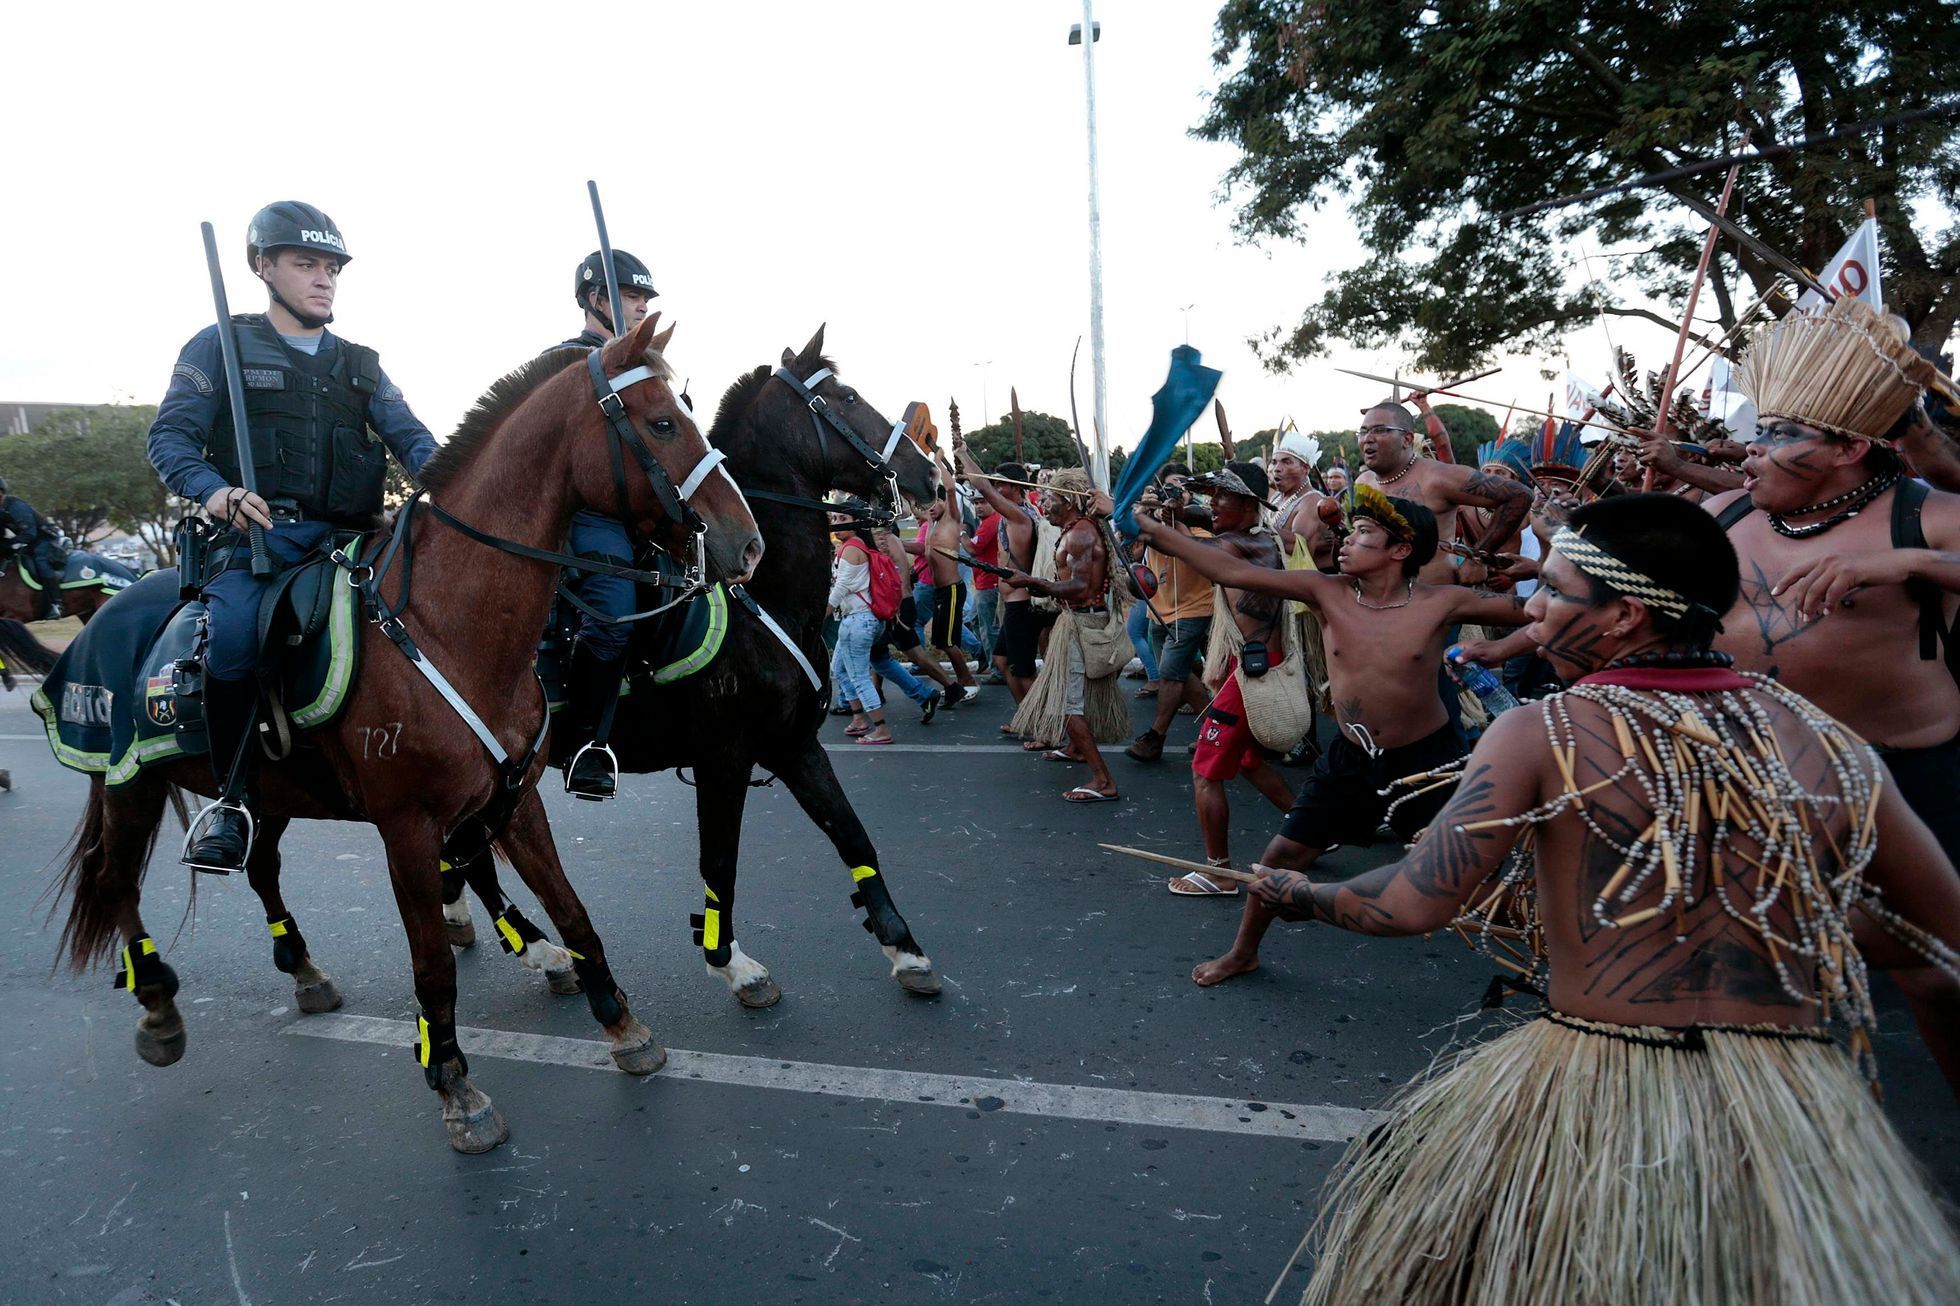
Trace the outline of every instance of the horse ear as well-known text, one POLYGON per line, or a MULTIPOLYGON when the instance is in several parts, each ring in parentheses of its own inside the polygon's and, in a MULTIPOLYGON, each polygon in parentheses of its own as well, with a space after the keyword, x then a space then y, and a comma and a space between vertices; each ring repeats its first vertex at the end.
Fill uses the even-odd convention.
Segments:
POLYGON ((660 312, 652 312, 634 329, 628 339, 630 354, 635 357, 643 356, 653 344, 653 337, 658 327, 660 312))
POLYGON ((820 325, 813 336, 803 349, 799 357, 804 360, 813 361, 821 355, 827 323, 820 325))
POLYGON ((675 324, 670 324, 667 328, 651 339, 650 349, 664 353, 675 331, 675 324))
POLYGON ((796 354, 790 348, 785 348, 782 353, 781 360, 782 366, 788 367, 796 361, 796 354))

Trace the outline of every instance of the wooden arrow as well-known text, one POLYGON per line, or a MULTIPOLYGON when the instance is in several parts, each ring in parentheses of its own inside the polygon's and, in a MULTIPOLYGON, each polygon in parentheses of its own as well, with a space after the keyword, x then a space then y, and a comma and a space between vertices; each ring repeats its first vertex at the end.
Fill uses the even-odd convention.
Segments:
POLYGON ((1214 878, 1249 884, 1258 882, 1262 877, 1258 874, 1165 855, 1131 847, 1103 843, 1099 843, 1098 847, 1166 865, 1200 873, 1214 878))

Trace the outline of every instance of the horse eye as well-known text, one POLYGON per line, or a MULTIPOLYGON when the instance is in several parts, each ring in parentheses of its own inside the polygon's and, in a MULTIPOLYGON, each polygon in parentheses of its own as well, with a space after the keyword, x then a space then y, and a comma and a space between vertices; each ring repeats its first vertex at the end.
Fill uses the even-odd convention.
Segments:
POLYGON ((858 400, 858 395, 854 390, 846 389, 843 394, 843 398, 846 405, 854 405, 858 400))
POLYGON ((678 431, 677 423, 671 417, 661 417, 654 420, 651 424, 652 430, 657 434, 663 436, 674 436, 678 431))

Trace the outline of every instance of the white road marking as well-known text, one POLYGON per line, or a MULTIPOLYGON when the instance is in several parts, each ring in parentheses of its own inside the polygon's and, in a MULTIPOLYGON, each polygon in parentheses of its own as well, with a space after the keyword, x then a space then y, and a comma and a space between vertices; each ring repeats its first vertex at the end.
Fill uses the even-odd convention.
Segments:
MULTIPOLYGON (((751 1087, 963 1109, 995 1110, 1015 1114, 1314 1141, 1345 1142, 1375 1123, 1373 1112, 1330 1105, 1303 1105, 1021 1081, 813 1063, 670 1049, 668 1062, 657 1078, 751 1087)), ((467 1055, 607 1071, 614 1071, 605 1041, 458 1027, 458 1042, 467 1055)), ((417 1033, 409 1022, 346 1014, 306 1016, 285 1028, 289 1034, 398 1048, 408 1048, 417 1033)))
MULTIPOLYGON (((826 751, 833 754, 848 753, 953 753, 964 754, 987 753, 1019 754, 1025 751, 1018 745, 964 744, 909 744, 897 743, 889 745, 861 746, 854 743, 823 745, 826 751)), ((32 736, 29 738, 42 738, 45 736, 32 736)))

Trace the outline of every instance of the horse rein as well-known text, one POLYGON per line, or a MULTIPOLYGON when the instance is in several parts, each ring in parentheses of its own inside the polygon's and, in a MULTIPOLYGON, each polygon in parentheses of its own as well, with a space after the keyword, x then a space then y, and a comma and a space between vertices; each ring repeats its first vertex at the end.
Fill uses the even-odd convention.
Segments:
MULTIPOLYGON (((819 454, 827 471, 830 462, 824 435, 825 425, 842 437, 873 471, 882 474, 884 485, 883 505, 853 517, 850 526, 890 528, 897 520, 900 497, 896 474, 890 460, 906 430, 903 421, 896 422, 882 452, 874 450, 863 437, 835 414, 823 397, 815 393, 815 387, 834 375, 830 368, 821 368, 802 380, 784 367, 777 367, 772 375, 786 384, 809 409, 819 454)), ((835 511, 837 506, 825 501, 761 490, 746 491, 747 497, 828 513, 835 511)), ((827 475, 819 478, 828 483, 827 475)))

